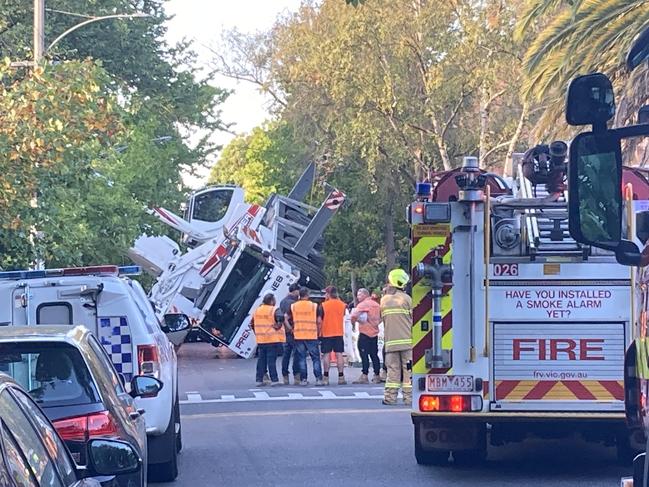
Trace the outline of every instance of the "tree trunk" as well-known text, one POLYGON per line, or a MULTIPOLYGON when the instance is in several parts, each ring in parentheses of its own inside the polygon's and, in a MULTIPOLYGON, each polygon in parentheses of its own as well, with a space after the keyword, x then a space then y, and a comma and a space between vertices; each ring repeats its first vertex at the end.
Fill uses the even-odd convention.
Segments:
POLYGON ((525 122, 527 118, 529 107, 527 102, 524 102, 519 120, 518 125, 515 132, 510 141, 503 170, 503 177, 513 177, 514 172, 513 163, 513 154, 524 127, 525 122))
POLYGON ((384 215, 385 221, 385 229, 384 240, 386 256, 386 263, 388 271, 396 267, 396 256, 394 232, 393 209, 393 198, 388 197, 384 215))
POLYGON ((479 167, 484 169, 485 163, 485 155, 487 152, 487 133, 489 121, 490 101, 488 98, 488 93, 486 88, 484 85, 482 88, 480 108, 479 114, 480 118, 479 150, 479 167))
POLYGON ((446 171, 450 171, 452 169, 451 162, 445 142, 443 136, 442 129, 436 117, 432 115, 431 120, 435 134, 434 139, 441 157, 443 165, 443 169, 446 171))
POLYGON ((355 307, 358 303, 357 296, 357 289, 358 289, 355 272, 352 269, 351 274, 351 286, 353 298, 354 305, 355 307))

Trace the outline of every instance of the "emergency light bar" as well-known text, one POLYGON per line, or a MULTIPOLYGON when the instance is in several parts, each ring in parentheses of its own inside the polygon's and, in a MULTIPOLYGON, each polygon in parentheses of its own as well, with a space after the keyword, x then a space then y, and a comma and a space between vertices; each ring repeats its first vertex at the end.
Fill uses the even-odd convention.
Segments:
POLYGON ((16 271, 10 271, 0 272, 0 279, 10 280, 15 279, 31 279, 47 277, 46 271, 42 270, 24 271, 26 270, 20 270, 16 271))
POLYGON ((75 267, 58 269, 36 270, 26 270, 8 271, 0 272, 0 280, 24 280, 62 276, 86 276, 99 275, 126 276, 141 275, 141 267, 134 265, 127 266, 105 265, 97 266, 75 267))

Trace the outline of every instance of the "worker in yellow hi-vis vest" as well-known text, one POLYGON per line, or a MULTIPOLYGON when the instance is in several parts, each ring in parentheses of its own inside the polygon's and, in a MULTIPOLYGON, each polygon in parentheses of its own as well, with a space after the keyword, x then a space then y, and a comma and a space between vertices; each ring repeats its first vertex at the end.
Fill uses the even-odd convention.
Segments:
POLYGON ((403 269, 393 269, 388 276, 388 285, 386 289, 386 294, 382 297, 380 305, 384 328, 385 363, 387 367, 387 376, 385 384, 383 404, 390 405, 396 405, 399 388, 402 389, 404 402, 407 406, 412 404, 412 389, 410 365, 412 358, 412 299, 403 291, 409 280, 409 276, 403 269))

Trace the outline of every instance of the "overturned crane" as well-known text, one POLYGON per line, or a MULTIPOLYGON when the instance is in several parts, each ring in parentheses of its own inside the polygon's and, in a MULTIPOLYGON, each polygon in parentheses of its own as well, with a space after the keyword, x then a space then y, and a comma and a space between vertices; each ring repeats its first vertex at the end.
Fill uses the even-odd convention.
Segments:
POLYGON ((322 289, 325 283, 322 233, 333 216, 346 200, 343 192, 327 186, 327 196, 318 210, 304 203, 314 181, 316 166, 312 163, 307 168, 288 196, 272 195, 264 206, 245 203, 243 188, 231 185, 210 187, 191 194, 183 218, 163 208, 154 208, 147 211, 164 223, 181 232, 188 250, 184 253, 176 242, 165 236, 141 236, 129 252, 130 257, 157 279, 150 296, 159 317, 169 313, 184 313, 206 334, 244 358, 250 357, 255 350, 255 339, 249 325, 253 310, 259 305, 264 294, 273 292, 278 302, 287 295, 290 284, 297 282, 314 289, 322 289))

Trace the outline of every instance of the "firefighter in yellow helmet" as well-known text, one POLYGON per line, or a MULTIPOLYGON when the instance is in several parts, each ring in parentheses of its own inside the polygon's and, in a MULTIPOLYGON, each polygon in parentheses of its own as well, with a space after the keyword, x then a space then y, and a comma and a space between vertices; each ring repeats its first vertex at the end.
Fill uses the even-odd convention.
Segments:
POLYGON ((390 405, 396 404, 399 389, 402 389, 404 403, 409 406, 412 402, 412 388, 410 366, 412 358, 412 334, 411 330, 412 324, 412 299, 403 291, 409 280, 409 274, 401 269, 393 269, 388 276, 388 285, 380 303, 381 313, 384 325, 384 336, 385 362, 387 369, 387 376, 385 384, 383 404, 390 405))

